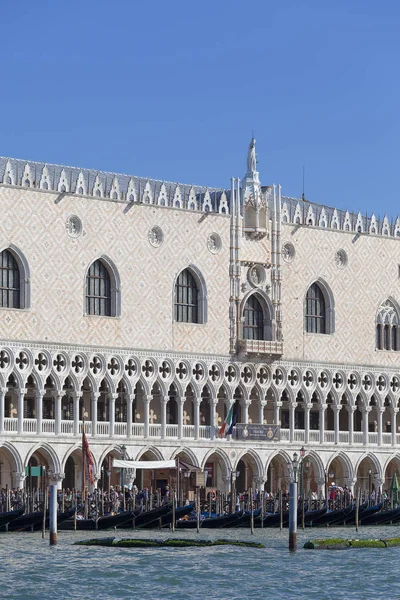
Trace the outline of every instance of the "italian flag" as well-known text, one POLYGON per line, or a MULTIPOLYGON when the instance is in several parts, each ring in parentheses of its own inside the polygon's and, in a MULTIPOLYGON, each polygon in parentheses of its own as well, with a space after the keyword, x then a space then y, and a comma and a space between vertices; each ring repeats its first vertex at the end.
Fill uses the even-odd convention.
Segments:
POLYGON ((227 416, 222 425, 219 432, 219 436, 222 437, 224 434, 226 429, 230 430, 229 429, 232 423, 233 416, 234 404, 232 404, 228 412, 227 416))

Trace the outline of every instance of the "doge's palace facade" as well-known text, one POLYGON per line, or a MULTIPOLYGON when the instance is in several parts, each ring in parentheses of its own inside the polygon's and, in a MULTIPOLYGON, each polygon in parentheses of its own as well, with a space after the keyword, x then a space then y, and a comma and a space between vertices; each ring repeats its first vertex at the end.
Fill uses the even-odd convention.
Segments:
MULTIPOLYGON (((288 466, 293 452, 303 447, 311 465, 304 487, 322 493, 328 483, 388 489, 393 472, 400 467, 400 426, 398 414, 400 391, 400 222, 341 211, 282 195, 280 186, 260 185, 254 139, 248 149, 246 173, 242 180, 232 179, 229 189, 222 190, 4 158, 0 159, 1 338, 0 343, 0 486, 23 486, 27 465, 43 465, 63 487, 80 487, 82 420, 95 460, 96 482, 104 487, 119 478, 110 468, 112 456, 143 460, 179 458, 208 472, 207 486, 228 491, 234 477, 238 488, 263 487, 274 492, 287 486, 288 466), (280 425, 279 439, 256 441, 218 436, 218 430, 233 403, 238 423, 280 425)), ((158 472, 147 475, 136 472, 138 483, 159 486, 169 482, 170 474, 158 472)))

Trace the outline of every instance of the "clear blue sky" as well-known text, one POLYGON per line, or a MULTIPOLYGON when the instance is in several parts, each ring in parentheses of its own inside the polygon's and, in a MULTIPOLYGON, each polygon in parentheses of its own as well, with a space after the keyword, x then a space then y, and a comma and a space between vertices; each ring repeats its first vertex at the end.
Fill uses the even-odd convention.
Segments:
POLYGON ((400 192, 400 76, 400 5, 399 1, 339 0, 330 3, 319 0, 253 1, 191 1, 73 0, 66 2, 19 0, 3 4, 1 11, 0 155, 106 170, 187 183, 229 187, 230 176, 244 176, 247 147, 254 127, 262 184, 281 183, 285 195, 301 196, 303 163, 306 169, 306 196, 315 202, 369 213, 397 215, 400 192))

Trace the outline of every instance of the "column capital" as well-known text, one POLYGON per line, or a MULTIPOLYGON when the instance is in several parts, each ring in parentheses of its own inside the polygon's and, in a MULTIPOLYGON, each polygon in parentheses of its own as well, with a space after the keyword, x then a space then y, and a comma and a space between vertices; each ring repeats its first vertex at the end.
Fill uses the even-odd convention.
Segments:
POLYGON ((143 402, 146 404, 150 404, 150 403, 152 399, 152 395, 145 395, 143 398, 143 402))
POLYGON ((79 390, 80 391, 72 390, 70 393, 73 399, 76 400, 80 400, 80 399, 83 395, 83 391, 79 390))
POLYGON ((52 390, 52 393, 53 399, 57 400, 57 399, 61 398, 64 394, 63 390, 52 390))
POLYGON ((16 391, 19 396, 23 396, 25 395, 27 391, 26 388, 17 388, 16 391))
POLYGON ((328 405, 324 403, 320 403, 322 404, 319 404, 319 412, 325 412, 326 408, 327 410, 328 405))
POLYGON ((313 403, 307 403, 304 405, 306 410, 310 411, 312 409, 313 405, 313 403))
POLYGON ((49 479, 53 485, 54 485, 60 482, 65 478, 65 474, 63 473, 59 473, 51 471, 48 471, 47 474, 49 479))
POLYGON ((186 398, 184 395, 183 397, 181 397, 177 398, 177 399, 179 403, 179 404, 183 406, 184 402, 185 404, 186 398))
POLYGON ((0 387, 0 395, 5 395, 7 393, 8 389, 7 387, 0 387))
POLYGON ((391 413, 393 414, 397 414, 399 412, 399 408, 395 407, 391 407, 391 413))
POLYGON ((118 392, 114 392, 110 394, 110 397, 114 400, 118 399, 119 395, 119 393, 118 392))
POLYGON ((376 406, 377 413, 383 414, 385 412, 386 408, 387 407, 379 406, 377 408, 376 406))
POLYGON ((35 396, 38 400, 38 398, 42 398, 45 395, 46 391, 45 389, 40 388, 35 390, 35 396))
POLYGON ((167 404, 169 400, 169 396, 167 395, 165 395, 160 397, 160 403, 165 405, 167 404))
POLYGON ((370 406, 363 406, 362 409, 362 413, 364 414, 368 414, 370 411, 371 413, 372 407, 370 406))
POLYGON ((347 405, 347 407, 346 407, 348 412, 351 413, 349 412, 353 413, 357 410, 357 406, 351 405, 347 405))
POLYGON ((339 405, 336 404, 332 405, 332 407, 335 413, 339 413, 342 408, 342 405, 339 405))

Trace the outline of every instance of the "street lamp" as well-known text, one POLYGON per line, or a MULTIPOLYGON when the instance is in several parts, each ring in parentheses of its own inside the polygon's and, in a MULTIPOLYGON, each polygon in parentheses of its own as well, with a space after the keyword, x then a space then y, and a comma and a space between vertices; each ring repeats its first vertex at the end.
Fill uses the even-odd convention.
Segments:
MULTIPOLYGON (((121 470, 121 481, 122 493, 124 494, 125 473, 125 469, 123 467, 121 470)), ((120 448, 121 448, 121 452, 122 460, 125 460, 126 452, 126 447, 125 445, 121 445, 120 448)))
POLYGON ((370 468, 368 471, 368 490, 369 488, 368 497, 368 506, 371 506, 372 485, 372 471, 370 468))
POLYGON ((235 483, 240 474, 240 472, 236 470, 231 470, 231 511, 232 515, 235 511, 236 501, 236 488, 235 483))
POLYGON ((289 493, 289 551, 296 551, 297 549, 297 477, 299 466, 299 458, 296 451, 291 462, 291 475, 289 493))

